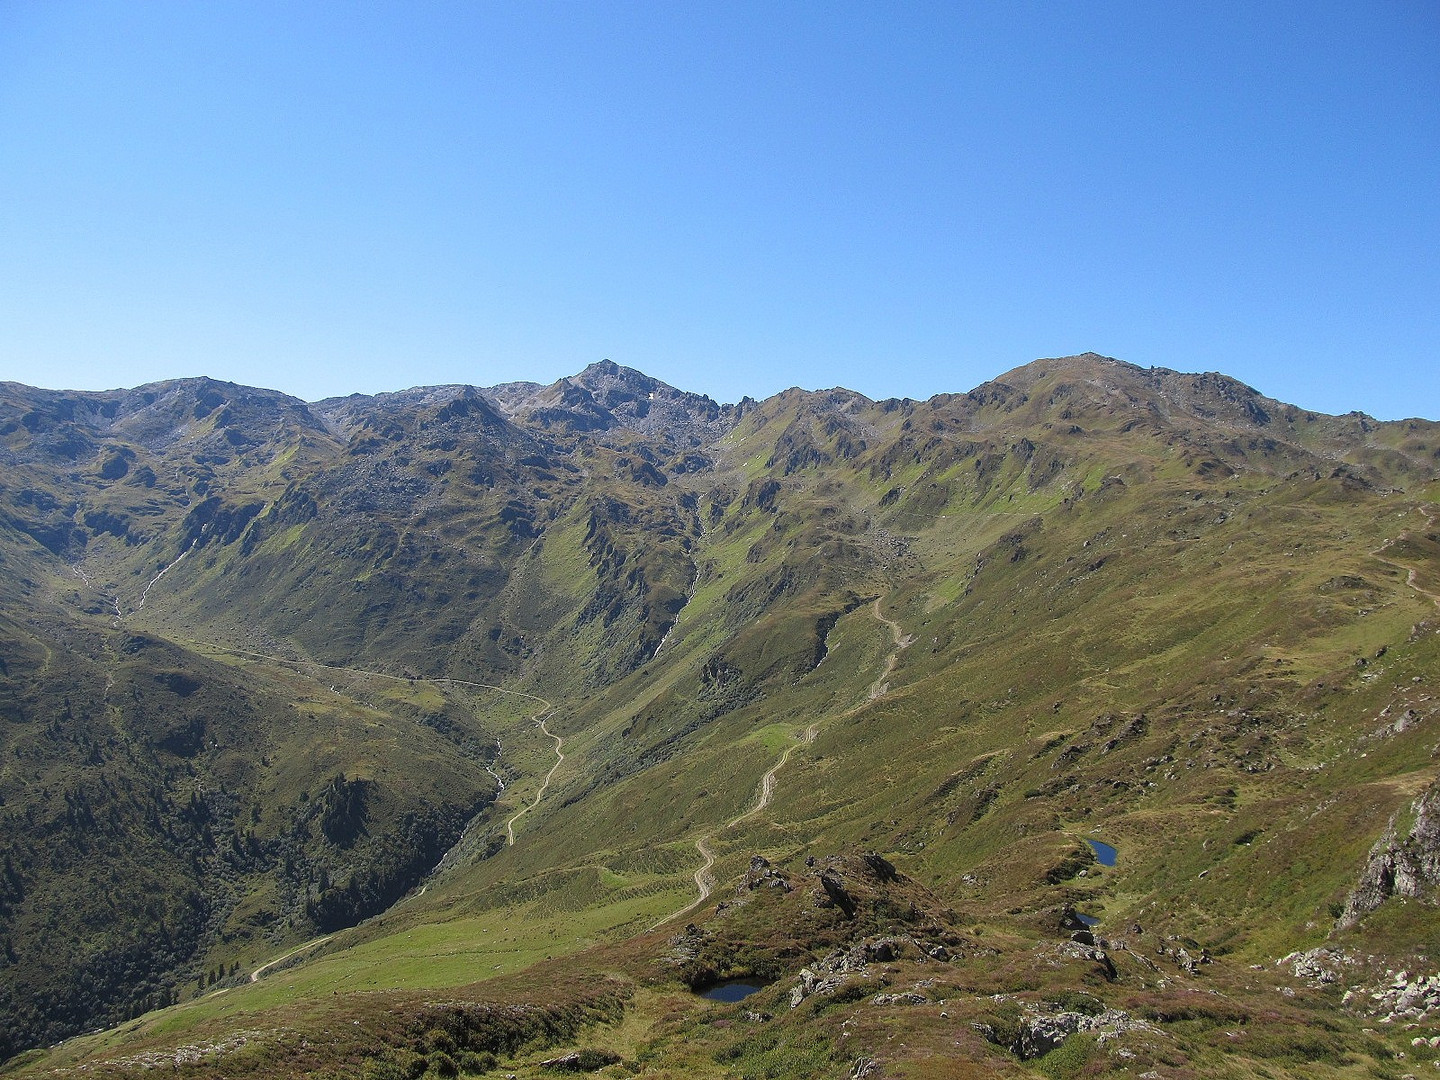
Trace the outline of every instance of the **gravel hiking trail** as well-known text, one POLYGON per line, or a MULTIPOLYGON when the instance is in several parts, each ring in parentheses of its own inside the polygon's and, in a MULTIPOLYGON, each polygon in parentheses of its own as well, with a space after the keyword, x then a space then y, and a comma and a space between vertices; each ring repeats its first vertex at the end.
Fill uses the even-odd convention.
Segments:
MULTIPOLYGON (((687 905, 663 918, 651 927, 652 931, 694 910, 704 903, 713 892, 716 884, 712 871, 716 859, 709 844, 717 834, 728 830, 760 813, 771 804, 778 783, 777 777, 796 747, 815 740, 821 720, 817 718, 803 731, 801 741, 787 745, 779 758, 761 778, 756 801, 750 808, 725 824, 722 828, 697 839, 694 845, 705 862, 693 875, 699 896, 687 905)), ((841 715, 847 717, 853 715, 866 705, 889 692, 888 681, 897 665, 900 653, 914 642, 914 638, 906 635, 898 623, 884 615, 878 596, 870 608, 871 616, 890 630, 892 639, 892 650, 887 654, 881 675, 869 688, 866 698, 841 715)))

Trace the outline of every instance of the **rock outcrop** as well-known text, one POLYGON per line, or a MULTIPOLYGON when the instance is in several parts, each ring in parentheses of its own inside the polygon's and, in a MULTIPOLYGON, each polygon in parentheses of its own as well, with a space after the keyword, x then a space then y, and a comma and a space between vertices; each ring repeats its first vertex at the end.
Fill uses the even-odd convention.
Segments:
MULTIPOLYGON (((948 961, 950 953, 943 945, 909 935, 889 935, 864 939, 844 948, 836 948, 815 964, 801 969, 791 990, 789 1001, 792 1008, 797 1007, 807 998, 816 995, 832 994, 844 984, 872 979, 870 965, 890 963, 899 959, 948 961)), ((872 999, 876 1005, 911 1003, 926 1000, 923 994, 901 993, 892 995, 882 994, 872 999)))
POLYGON ((826 869, 817 876, 827 898, 842 910, 847 917, 854 918, 857 908, 857 904, 846 888, 839 875, 830 869, 826 869))
POLYGON ((1388 972, 1385 981, 1372 988, 1346 991, 1341 1004, 1379 1017, 1381 1023, 1391 1023, 1401 1020, 1417 1020, 1440 1008, 1440 974, 1418 974, 1412 977, 1405 970, 1396 974, 1388 972))
POLYGON ((760 855, 753 855, 751 861, 750 867, 737 887, 736 894, 742 897, 747 893, 762 888, 777 888, 787 892, 791 891, 792 887, 786 874, 777 868, 773 867, 770 862, 760 855))
POLYGON ((980 1032, 990 1041, 1004 1046, 1024 1061, 1039 1058, 1059 1047, 1068 1037, 1079 1032, 1096 1032, 1102 1044, 1132 1031, 1154 1031, 1152 1025, 1121 1010, 1107 1009, 1097 1015, 1068 1011, 1048 1013, 1028 1011, 1008 1040, 993 1028, 983 1025, 980 1032))
POLYGON ((1320 947, 1302 952, 1296 951, 1276 961, 1277 966, 1290 968, 1296 977, 1310 980, 1313 985, 1324 985, 1342 981, 1341 967, 1356 965, 1356 957, 1344 951, 1320 947))
POLYGON ((590 1048, 586 1048, 562 1055, 558 1057, 541 1061, 538 1067, 561 1072, 592 1072, 620 1062, 622 1059, 620 1055, 608 1050, 590 1048))
POLYGON ((1430 786, 1412 805, 1414 820, 1406 835, 1400 836, 1395 818, 1371 850, 1356 886, 1350 894, 1336 924, 1338 929, 1351 929, 1392 896, 1429 900, 1440 886, 1440 780, 1430 786))

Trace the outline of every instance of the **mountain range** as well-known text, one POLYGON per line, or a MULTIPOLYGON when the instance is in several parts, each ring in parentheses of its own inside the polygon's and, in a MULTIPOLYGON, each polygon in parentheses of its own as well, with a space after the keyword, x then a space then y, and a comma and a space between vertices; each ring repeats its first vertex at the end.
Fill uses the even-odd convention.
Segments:
POLYGON ((0 1052, 16 1073, 129 1075, 163 1065, 219 1076, 623 1075, 724 1076, 1404 1076, 1440 1057, 1440 961, 1440 795, 1435 766, 1440 654, 1440 423, 1312 413, 1217 374, 1187 374, 1087 354, 1032 362, 966 393, 877 401, 841 388, 722 405, 606 360, 553 384, 433 387, 312 402, 202 377, 96 393, 0 384, 0 1052), (698 994, 739 978, 761 988, 731 1005, 698 994))

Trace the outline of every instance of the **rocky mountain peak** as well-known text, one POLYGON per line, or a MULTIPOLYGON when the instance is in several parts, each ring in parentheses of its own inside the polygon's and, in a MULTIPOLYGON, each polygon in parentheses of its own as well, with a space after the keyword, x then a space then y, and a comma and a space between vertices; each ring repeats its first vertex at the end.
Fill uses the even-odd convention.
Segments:
POLYGON ((580 372, 544 387, 530 382, 504 384, 481 391, 507 414, 552 430, 595 432, 617 428, 689 441, 720 436, 734 423, 733 407, 722 407, 709 397, 680 390, 642 372, 607 359, 590 364, 580 372))

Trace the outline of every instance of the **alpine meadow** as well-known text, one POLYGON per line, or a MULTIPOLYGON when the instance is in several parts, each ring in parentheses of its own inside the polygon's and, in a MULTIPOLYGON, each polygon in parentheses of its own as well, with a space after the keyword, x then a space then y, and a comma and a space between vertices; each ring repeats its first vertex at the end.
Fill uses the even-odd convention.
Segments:
POLYGON ((713 1078, 1048 1077, 1394 1078, 1437 1074, 1440 1045, 1440 422, 1311 413, 1220 374, 1185 374, 1088 354, 1031 362, 967 392, 877 401, 841 388, 722 405, 606 360, 553 384, 449 385, 314 401, 200 377, 96 393, 0 384, 0 1073, 43 1077, 350 1078, 630 1076, 713 1078))

